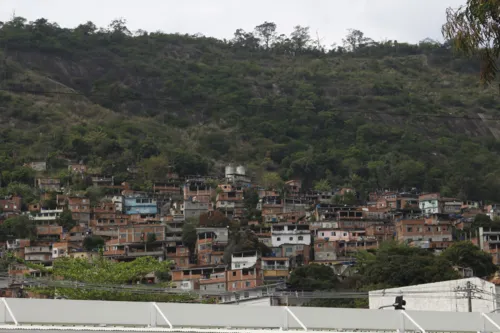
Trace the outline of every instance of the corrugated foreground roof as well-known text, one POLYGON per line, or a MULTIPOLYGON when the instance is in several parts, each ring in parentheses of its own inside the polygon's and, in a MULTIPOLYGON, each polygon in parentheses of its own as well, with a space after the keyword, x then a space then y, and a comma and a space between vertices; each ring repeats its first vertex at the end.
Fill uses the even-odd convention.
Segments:
POLYGON ((258 307, 235 305, 218 305, 169 303, 90 301, 0 298, 0 333, 18 331, 41 332, 87 332, 104 331, 127 332, 160 332, 227 333, 260 332, 265 333, 282 330, 297 331, 311 331, 350 332, 357 331, 374 332, 402 330, 420 332, 432 331, 447 332, 500 332, 500 314, 472 312, 468 313, 446 312, 381 310, 326 308, 296 307, 258 307))

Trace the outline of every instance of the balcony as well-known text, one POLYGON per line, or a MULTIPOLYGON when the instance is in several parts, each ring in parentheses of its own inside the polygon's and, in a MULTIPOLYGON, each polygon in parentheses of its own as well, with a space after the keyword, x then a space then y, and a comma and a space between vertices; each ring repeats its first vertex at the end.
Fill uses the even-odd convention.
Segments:
POLYGON ((167 232, 174 233, 182 233, 183 229, 182 227, 171 227, 171 226, 167 224, 166 226, 167 232))
POLYGON ((128 251, 127 255, 126 253, 125 255, 129 257, 134 257, 151 256, 155 257, 158 256, 162 256, 164 255, 164 251, 162 250, 158 251, 150 251, 134 252, 128 251))
POLYGON ((169 242, 178 242, 182 241, 182 237, 180 236, 167 236, 165 240, 169 242))
POLYGON ((277 277, 279 278, 288 277, 289 273, 289 271, 287 270, 264 270, 263 272, 263 276, 266 278, 272 278, 277 277))
POLYGON ((221 283, 225 283, 226 281, 225 273, 220 275, 217 275, 212 277, 206 278, 200 278, 199 282, 201 283, 199 284, 204 284, 221 283))
POLYGON ((36 254, 47 253, 51 254, 52 252, 51 247, 47 246, 38 247, 34 246, 30 247, 26 247, 25 250, 25 254, 36 254))
POLYGON ((311 233, 310 230, 272 230, 272 235, 307 235, 311 233))
POLYGON ((217 201, 216 206, 216 208, 220 208, 233 209, 236 207, 236 203, 235 202, 223 201, 217 201))
POLYGON ((123 256, 125 254, 125 250, 121 250, 122 249, 118 250, 108 250, 103 253, 106 256, 123 256))
POLYGON ((49 226, 45 227, 37 227, 37 234, 40 235, 60 235, 62 232, 62 227, 58 226, 50 227, 52 226, 49 226))
POLYGON ((38 221, 55 221, 59 216, 59 214, 53 214, 49 215, 37 215, 33 217, 33 220, 38 221))
POLYGON ((47 262, 52 261, 52 257, 51 254, 25 254, 25 260, 29 262, 47 262))
POLYGON ((97 236, 106 236, 111 237, 116 236, 118 235, 118 231, 114 230, 97 230, 93 231, 93 234, 97 236))
POLYGON ((69 210, 73 213, 90 213, 91 211, 90 207, 88 206, 85 207, 81 206, 71 207, 70 205, 69 210))
POLYGON ((265 265, 265 263, 262 267, 262 268, 264 271, 269 270, 284 270, 288 271, 290 269, 289 266, 285 265, 265 265))

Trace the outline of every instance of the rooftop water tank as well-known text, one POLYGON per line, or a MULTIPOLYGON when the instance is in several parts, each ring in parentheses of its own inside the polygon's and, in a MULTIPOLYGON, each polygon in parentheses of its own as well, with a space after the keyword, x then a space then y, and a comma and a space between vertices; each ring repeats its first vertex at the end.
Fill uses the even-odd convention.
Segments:
POLYGON ((228 175, 232 175, 235 174, 235 170, 234 166, 230 165, 229 165, 225 167, 225 172, 226 178, 228 175))
POLYGON ((239 175, 244 175, 246 174, 246 170, 245 167, 240 165, 240 167, 239 165, 236 169, 236 173, 239 175))

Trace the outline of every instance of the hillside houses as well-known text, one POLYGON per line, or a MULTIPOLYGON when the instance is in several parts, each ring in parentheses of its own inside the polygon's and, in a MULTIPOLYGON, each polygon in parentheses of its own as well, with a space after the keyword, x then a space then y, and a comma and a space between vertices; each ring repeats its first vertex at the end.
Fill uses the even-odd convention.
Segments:
MULTIPOLYGON (((296 267, 313 263, 327 265, 338 277, 349 276, 357 251, 374 250, 384 241, 394 240, 431 251, 442 251, 458 239, 454 231, 461 229, 477 214, 484 213, 496 217, 496 205, 483 206, 476 202, 463 202, 434 193, 426 194, 400 191, 381 191, 370 193, 367 201, 356 198, 354 202, 344 203, 342 198, 348 195, 355 198, 355 190, 349 187, 333 188, 329 191, 312 191, 305 188, 300 180, 291 180, 285 183, 284 189, 262 187, 252 181, 243 167, 226 167, 226 174, 218 179, 199 176, 183 178, 171 173, 162 180, 151 182, 150 187, 138 189, 126 182, 118 185, 113 176, 86 175, 89 168, 79 163, 67 166, 71 173, 88 180, 90 187, 103 190, 97 199, 61 186, 61 181, 52 177, 38 177, 35 185, 40 189, 40 201, 25 204, 20 196, 12 196, 0 199, 2 220, 19 216, 28 216, 35 226, 36 236, 29 239, 12 239, 4 244, 5 249, 28 262, 49 266, 60 257, 76 257, 89 258, 98 254, 99 248, 86 246, 85 239, 96 238, 102 241, 100 250, 105 258, 116 261, 129 261, 145 256, 171 261, 173 288, 187 291, 200 290, 215 297, 222 292, 244 291, 270 283, 283 282, 296 267)), ((485 251, 498 255, 497 231, 485 229, 478 244, 485 251)), ((18 264, 12 271, 12 281, 20 281, 18 264)))

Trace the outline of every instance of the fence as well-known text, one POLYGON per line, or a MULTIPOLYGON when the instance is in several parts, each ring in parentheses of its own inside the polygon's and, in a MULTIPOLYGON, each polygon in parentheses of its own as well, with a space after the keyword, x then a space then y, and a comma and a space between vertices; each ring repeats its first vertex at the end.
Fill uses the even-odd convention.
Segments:
POLYGON ((157 330, 177 332, 185 331, 196 332, 241 332, 256 331, 263 332, 278 330, 301 331, 365 331, 374 332, 378 331, 451 332, 500 332, 500 314, 410 311, 353 309, 268 307, 166 303, 92 301, 2 298, 0 302, 0 332, 10 329, 47 330, 62 329, 66 331, 73 330, 82 330, 96 326, 101 330, 131 331, 136 330, 157 330))

